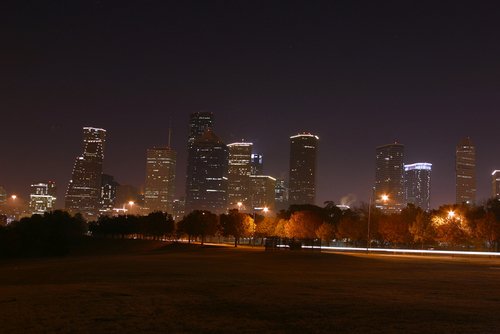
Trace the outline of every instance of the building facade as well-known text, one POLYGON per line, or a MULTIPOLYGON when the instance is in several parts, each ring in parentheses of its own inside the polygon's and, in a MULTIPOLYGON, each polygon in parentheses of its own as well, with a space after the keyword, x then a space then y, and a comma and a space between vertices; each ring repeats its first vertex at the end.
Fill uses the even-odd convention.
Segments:
POLYGON ((500 199, 500 170, 494 170, 492 173, 492 198, 500 199))
POLYGON ((275 195, 276 179, 270 176, 262 175, 251 175, 250 178, 251 204, 252 212, 260 211, 266 208, 274 212, 276 208, 275 201, 275 195))
POLYGON ((113 209, 116 207, 116 203, 117 189, 119 185, 115 180, 113 176, 107 174, 103 174, 101 180, 100 208, 100 213, 105 215, 109 215, 113 213, 113 209))
POLYGON ((400 144, 396 143, 380 146, 376 148, 376 165, 375 178, 374 201, 376 206, 387 213, 395 212, 399 212, 406 204, 404 184, 404 145, 400 144))
POLYGON ((285 179, 278 179, 276 180, 275 193, 275 206, 276 211, 285 210, 289 209, 288 208, 288 187, 287 187, 285 179))
POLYGON ((46 212, 54 211, 57 197, 56 192, 57 194, 55 182, 50 181, 48 182, 43 182, 35 183, 31 185, 30 198, 30 203, 29 203, 31 214, 38 214, 42 215, 46 212))
POLYGON ((217 214, 226 212, 227 208, 227 194, 228 180, 227 176, 228 164, 228 148, 219 137, 215 135, 212 131, 208 130, 191 145, 188 154, 188 170, 186 186, 186 214, 194 210, 207 210, 217 214))
POLYGON ((235 143, 227 144, 229 157, 228 164, 228 208, 237 208, 245 210, 250 207, 250 177, 252 170, 251 157, 252 159, 252 150, 253 144, 248 142, 239 142, 235 143))
POLYGON ((176 152, 172 149, 168 147, 163 148, 155 148, 147 150, 146 176, 144 202, 145 208, 147 212, 152 212, 159 211, 171 213, 175 194, 175 184, 176 152))
POLYGON ((476 150, 469 137, 465 137, 456 147, 456 203, 461 204, 474 205, 476 201, 476 150))
POLYGON ((106 130, 100 128, 88 127, 83 127, 83 154, 77 157, 73 169, 71 179, 68 186, 65 198, 65 208, 72 213, 80 213, 87 219, 96 219, 99 211, 100 205, 101 182, 104 154, 104 149, 106 134, 106 130))
POLYGON ((290 154, 289 177, 289 204, 315 204, 316 188, 316 168, 317 152, 319 140, 318 136, 308 133, 302 133, 290 137, 290 154))
POLYGON ((405 183, 406 203, 410 203, 426 211, 430 210, 431 177, 432 168, 432 164, 423 162, 424 163, 417 163, 404 165, 405 174, 404 177, 405 183))
POLYGON ((251 157, 251 175, 262 175, 264 174, 263 165, 263 155, 261 154, 252 154, 251 157))

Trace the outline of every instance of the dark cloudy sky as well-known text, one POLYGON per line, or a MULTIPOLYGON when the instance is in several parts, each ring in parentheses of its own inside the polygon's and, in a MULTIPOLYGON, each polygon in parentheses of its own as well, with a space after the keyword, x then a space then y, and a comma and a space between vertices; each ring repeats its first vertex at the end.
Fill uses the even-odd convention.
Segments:
POLYGON ((1 5, 0 100, 1 121, 0 142, 0 183, 11 193, 27 194, 31 181, 55 179, 62 199, 69 179, 74 159, 81 151, 81 128, 86 125, 108 129, 105 171, 115 176, 120 183, 141 186, 144 181, 146 148, 166 143, 169 119, 173 128, 173 147, 178 150, 178 196, 184 193, 187 126, 189 113, 202 110, 214 112, 215 130, 227 143, 243 138, 255 143, 255 149, 264 154, 266 174, 285 176, 288 170, 289 136, 304 130, 320 135, 318 194, 318 204, 352 194, 359 200, 367 202, 374 177, 375 147, 397 140, 405 145, 407 163, 424 161, 433 163, 432 206, 454 201, 454 147, 463 136, 470 136, 477 147, 478 200, 490 196, 490 171, 500 167, 500 133, 498 123, 500 95, 500 5, 493 1, 122 1, 15 1, 1 5))

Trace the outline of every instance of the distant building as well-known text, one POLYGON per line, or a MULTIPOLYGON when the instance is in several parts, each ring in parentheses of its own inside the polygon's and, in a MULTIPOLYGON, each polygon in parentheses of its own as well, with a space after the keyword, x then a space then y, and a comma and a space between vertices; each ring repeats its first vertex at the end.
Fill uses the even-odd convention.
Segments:
POLYGON ((207 210, 217 214, 226 212, 227 208, 227 181, 228 159, 228 148, 219 137, 214 134, 211 130, 207 130, 202 136, 197 138, 190 146, 188 150, 188 170, 186 186, 186 213, 196 210, 207 210))
POLYGON ((251 175, 263 175, 263 158, 262 154, 251 154, 251 175))
POLYGON ((430 211, 431 174, 432 168, 432 163, 417 163, 404 165, 405 175, 405 180, 406 202, 421 208, 426 211, 430 211))
POLYGON ((289 204, 315 204, 316 186, 316 166, 317 152, 319 137, 309 133, 302 133, 290 137, 290 153, 289 186, 289 204))
POLYGON ((376 206, 387 213, 398 212, 406 205, 404 183, 404 145, 400 144, 396 143, 380 146, 376 148, 375 196, 374 199, 376 206))
POLYGON ((208 130, 213 130, 213 114, 210 112, 195 112, 190 115, 189 126, 188 143, 188 147, 194 144, 195 140, 200 137, 208 130))
POLYGON ((275 195, 276 179, 270 176, 262 175, 250 175, 251 199, 251 203, 252 211, 259 211, 265 208, 274 211, 276 207, 275 204, 275 195))
POLYGON ((65 202, 65 206, 68 211, 72 213, 80 213, 87 219, 96 219, 100 206, 101 181, 106 130, 98 128, 88 127, 83 127, 83 154, 76 158, 71 177, 66 194, 65 202))
POLYGON ((172 215, 174 219, 175 222, 182 220, 185 215, 185 199, 183 198, 179 199, 174 199, 173 204, 172 215))
POLYGON ((55 210, 56 198, 56 187, 55 182, 50 181, 48 182, 43 182, 35 183, 31 185, 30 198, 30 202, 29 204, 31 213, 43 215, 45 212, 49 212, 55 210))
POLYGON ((147 150, 146 178, 145 187, 145 207, 148 212, 160 211, 165 212, 172 213, 172 208, 175 192, 175 179, 176 157, 176 152, 168 146, 164 148, 155 148, 147 150))
POLYGON ((278 211, 283 210, 287 210, 288 208, 288 189, 286 185, 286 181, 283 179, 278 179, 276 180, 275 191, 275 202, 276 210, 278 211))
POLYGON ((246 142, 239 142, 235 143, 227 144, 229 157, 228 164, 228 191, 227 195, 229 208, 238 208, 238 202, 244 210, 250 207, 250 177, 252 169, 251 162, 252 150, 253 144, 246 142))
POLYGON ((1 186, 0 187, 0 207, 6 204, 7 200, 7 193, 5 189, 1 186))
POLYGON ((500 170, 494 170, 492 173, 492 198, 500 199, 500 170))
POLYGON ((116 206, 117 187, 118 189, 119 184, 115 181, 113 176, 107 174, 103 174, 101 180, 101 184, 100 207, 100 214, 112 214, 113 210, 116 206))
POLYGON ((474 205, 476 201, 476 154, 475 147, 472 143, 469 137, 465 137, 456 147, 456 204, 463 204, 474 205))

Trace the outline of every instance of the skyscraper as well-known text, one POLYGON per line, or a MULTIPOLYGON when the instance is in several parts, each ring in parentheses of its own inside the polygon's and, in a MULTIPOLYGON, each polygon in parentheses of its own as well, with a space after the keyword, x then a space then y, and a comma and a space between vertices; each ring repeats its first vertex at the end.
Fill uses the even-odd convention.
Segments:
POLYGON ((175 185, 176 152, 168 146, 163 148, 155 148, 147 150, 146 178, 145 187, 145 206, 148 212, 160 211, 172 213, 172 207, 174 199, 175 185))
POLYGON ((198 137, 190 147, 188 157, 188 166, 186 200, 186 213, 196 210, 208 210, 214 213, 222 213, 226 211, 227 207, 227 180, 228 158, 228 150, 226 145, 212 131, 208 130, 200 137, 198 137))
POLYGON ((315 204, 316 184, 316 162, 319 137, 310 133, 305 133, 305 132, 290 137, 290 154, 289 177, 289 200, 290 204, 315 204))
POLYGON ((417 163, 404 165, 405 174, 404 177, 405 182, 406 202, 421 208, 426 211, 430 211, 430 194, 432 163, 417 163))
POLYGON ((51 211, 55 209, 56 195, 56 184, 52 181, 47 182, 42 182, 36 183, 31 185, 30 200, 30 209, 32 214, 42 214, 51 211))
POLYGON ((194 143, 196 139, 200 137, 208 130, 213 130, 213 114, 210 112, 195 112, 190 115, 189 126, 188 147, 194 143))
POLYGON ((239 202, 240 204, 241 202, 243 210, 249 209, 250 191, 251 160, 253 143, 245 142, 237 142, 228 145, 229 158, 228 163, 228 208, 236 208, 239 202))
POLYGON ((280 210, 284 210, 288 209, 288 189, 286 185, 286 183, 284 179, 278 179, 276 180, 275 191, 275 204, 276 208, 274 208, 278 211, 280 210))
POLYGON ((68 211, 74 213, 78 212, 88 219, 95 219, 98 213, 101 187, 102 168, 104 156, 104 147, 106 134, 106 130, 92 127, 83 127, 83 154, 77 157, 72 172, 72 176, 67 189, 65 201, 65 206, 68 211))
POLYGON ((500 199, 500 170, 494 170, 492 173, 492 198, 500 199))
POLYGON ((119 184, 115 181, 113 176, 107 174, 103 174, 101 179, 102 179, 101 183, 100 206, 100 214, 112 214, 113 210, 116 206, 117 187, 118 189, 119 184))
POLYGON ((456 147, 456 204, 467 204, 471 205, 475 204, 476 198, 476 177, 475 173, 476 159, 475 147, 472 143, 469 137, 465 137, 456 147))
POLYGON ((270 176, 262 175, 251 175, 250 178, 251 204, 252 211, 258 211, 262 210, 266 208, 273 211, 275 210, 275 193, 276 179, 270 176))
POLYGON ((252 154, 251 157, 251 175, 263 175, 263 158, 262 154, 252 154))
POLYGON ((396 143, 380 146, 376 148, 376 161, 375 184, 375 189, 374 200, 376 206, 389 213, 394 212, 398 212, 406 205, 405 201, 404 178, 404 145, 394 142, 396 143), (382 200, 382 196, 387 196, 388 200, 382 200))

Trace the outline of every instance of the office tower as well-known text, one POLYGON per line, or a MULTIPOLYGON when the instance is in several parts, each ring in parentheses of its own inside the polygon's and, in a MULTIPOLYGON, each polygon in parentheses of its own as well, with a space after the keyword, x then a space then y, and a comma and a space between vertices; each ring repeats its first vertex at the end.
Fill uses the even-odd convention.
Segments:
POLYGON ((98 128, 88 127, 83 127, 83 154, 77 157, 72 172, 72 176, 67 189, 65 201, 65 206, 68 211, 72 213, 80 212, 86 219, 96 219, 99 208, 99 203, 101 188, 102 167, 104 156, 104 147, 106 134, 106 130, 98 128))
POLYGON ((172 208, 172 215, 175 222, 182 220, 185 215, 185 199, 183 198, 179 198, 181 199, 174 199, 173 205, 172 208))
POLYGON ((49 212, 55 209, 56 197, 56 187, 55 182, 51 181, 47 182, 43 182, 35 183, 31 185, 30 198, 30 202, 29 206, 32 214, 38 214, 42 215, 46 212, 49 212))
POLYGON ((404 177, 405 182, 406 202, 421 208, 426 211, 430 211, 430 196, 431 178, 432 164, 423 162, 424 163, 417 163, 404 165, 405 174, 404 177))
POLYGON ((200 137, 208 130, 213 130, 213 114, 210 112, 195 112, 190 115, 189 126, 188 143, 188 147, 194 143, 196 139, 200 137))
POLYGON ((276 208, 274 208, 278 211, 283 210, 287 210, 288 208, 288 189, 286 186, 285 180, 283 179, 278 179, 276 180, 275 193, 275 204, 276 208))
POLYGON ((319 140, 318 136, 308 133, 302 133, 290 137, 290 155, 289 178, 289 200, 290 204, 315 204, 316 182, 316 167, 317 149, 319 140))
POLYGON ((266 208, 273 211, 275 210, 275 195, 276 179, 270 176, 262 175, 251 175, 250 178, 251 204, 252 211, 258 211, 262 210, 266 208))
POLYGON ((100 206, 100 213, 105 214, 110 214, 112 213, 116 203, 117 189, 119 185, 118 182, 115 181, 113 176, 107 174, 103 174, 102 177, 101 183, 100 206))
POLYGON ((5 187, 0 186, 0 207, 5 205, 7 200, 7 194, 5 189, 3 188, 5 187))
POLYGON ((476 164, 475 147, 472 143, 469 137, 465 137, 456 147, 456 204, 466 204, 471 205, 475 204, 476 196, 476 185, 475 166, 476 164))
POLYGON ((163 148, 155 148, 147 150, 146 178, 145 187, 145 207, 148 212, 160 211, 165 212, 172 213, 172 207, 174 198, 175 186, 176 152, 168 146, 163 148))
POLYGON ((500 170, 494 170, 492 173, 492 198, 500 199, 500 170))
POLYGON ((404 145, 400 144, 396 143, 380 146, 376 148, 376 159, 375 188, 374 197, 375 205, 386 213, 399 212, 406 204, 404 186, 404 145))
POLYGON ((245 142, 236 142, 238 143, 227 144, 229 157, 228 164, 228 191, 227 195, 228 199, 228 208, 238 208, 244 210, 249 210, 250 188, 250 177, 252 168, 251 164, 252 148, 253 144, 245 142))
POLYGON ((263 158, 262 154, 251 154, 251 175, 263 175, 263 158))
POLYGON ((212 131, 208 130, 202 136, 197 138, 191 146, 189 150, 188 159, 188 166, 186 200, 186 213, 196 210, 208 210, 214 213, 224 213, 227 208, 227 180, 228 158, 228 150, 226 145, 212 131))

